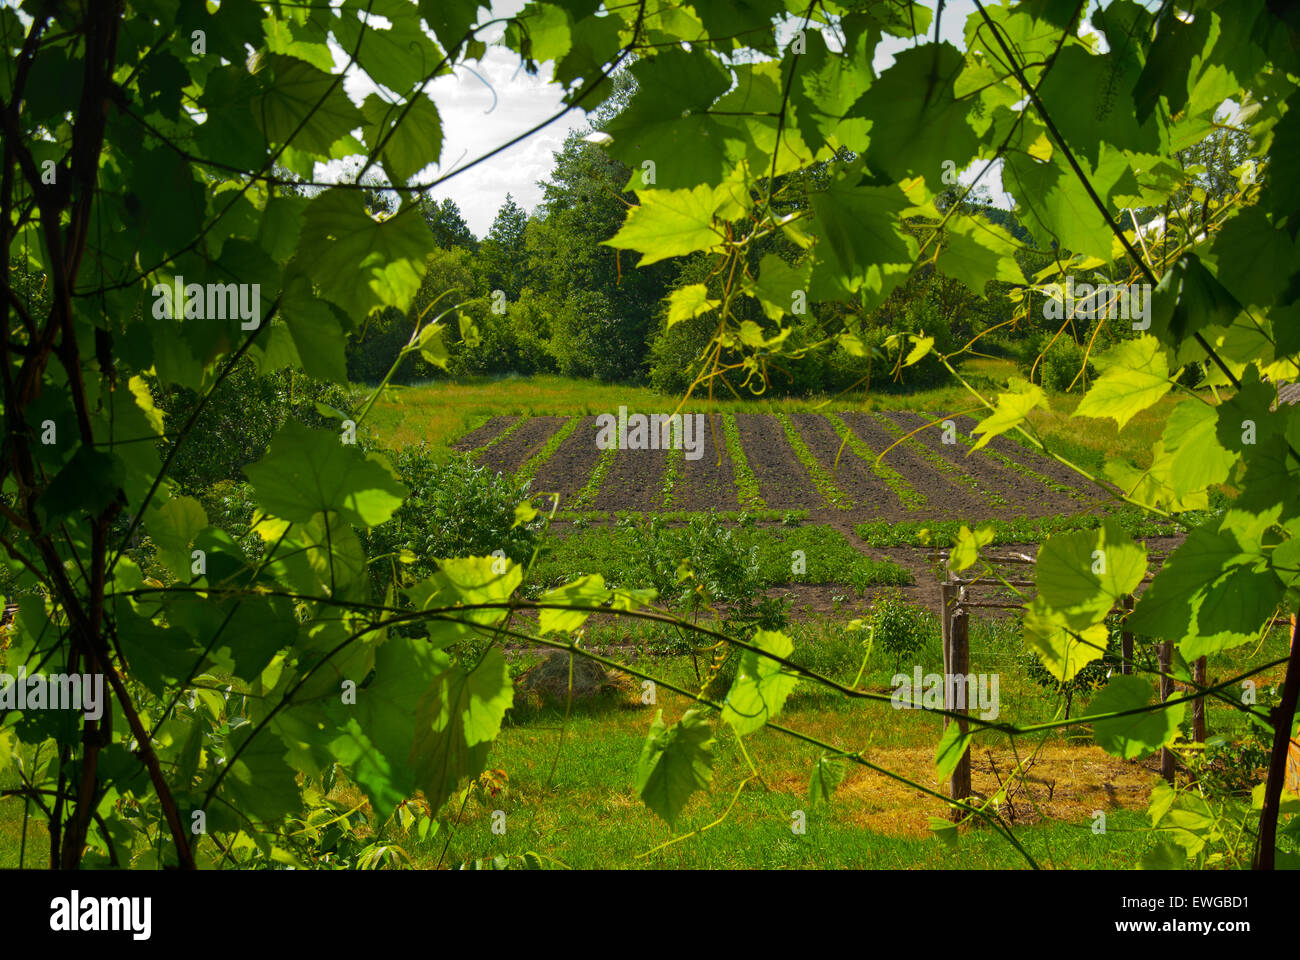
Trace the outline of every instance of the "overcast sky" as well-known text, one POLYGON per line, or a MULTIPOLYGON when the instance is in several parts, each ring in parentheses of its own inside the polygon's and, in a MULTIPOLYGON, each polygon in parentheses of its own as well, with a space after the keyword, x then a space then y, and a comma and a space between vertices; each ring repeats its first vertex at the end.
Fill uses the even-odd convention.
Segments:
MULTIPOLYGON (((419 179, 426 181, 471 161, 561 110, 562 89, 551 83, 552 65, 545 62, 535 77, 520 68, 520 58, 501 46, 489 46, 485 59, 457 67, 452 75, 439 77, 425 88, 437 105, 442 119, 444 142, 440 168, 429 167, 419 179)), ((542 199, 538 182, 548 176, 553 166, 553 154, 560 149, 569 130, 587 126, 585 111, 577 108, 519 144, 458 175, 433 191, 436 198, 452 197, 472 230, 482 238, 508 193, 530 213, 542 199)), ((941 37, 964 50, 963 33, 966 19, 974 10, 973 0, 948 0, 941 24, 941 37)), ((873 65, 878 74, 888 67, 898 51, 922 41, 885 37, 877 47, 873 65)), ((524 0, 496 0, 491 5, 492 17, 510 16, 523 8, 524 0)), ((983 178, 998 205, 1007 205, 996 166, 983 178)), ((375 88, 349 83, 346 90, 358 102, 375 88)), ((499 38, 503 28, 493 27, 479 35, 486 42, 499 38)), ((795 26, 792 21, 778 36, 784 44, 795 26)), ((960 177, 964 184, 974 177, 970 170, 960 177)))
MULTIPOLYGON (((520 68, 520 58, 502 46, 489 46, 486 56, 469 67, 458 67, 453 74, 438 78, 426 88, 438 106, 443 125, 442 173, 472 160, 562 110, 562 88, 550 82, 553 65, 545 62, 535 77, 520 68)), ((561 148, 568 130, 586 127, 586 114, 579 107, 517 145, 458 175, 432 192, 436 198, 450 197, 456 201, 472 231, 481 238, 488 230, 508 192, 530 213, 541 200, 541 191, 537 183, 548 176, 553 166, 553 154, 561 148)), ((524 6, 522 0, 499 0, 491 6, 493 17, 512 15, 524 6)), ((480 40, 499 39, 502 29, 481 32, 480 40)))

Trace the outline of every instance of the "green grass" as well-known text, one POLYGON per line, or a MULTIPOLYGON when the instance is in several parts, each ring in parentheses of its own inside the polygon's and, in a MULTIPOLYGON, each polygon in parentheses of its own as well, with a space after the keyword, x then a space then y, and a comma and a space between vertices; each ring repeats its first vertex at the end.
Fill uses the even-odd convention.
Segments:
POLYGON ((757 479, 749 463, 740 441, 738 428, 733 414, 723 414, 725 445, 733 466, 734 483, 737 490, 739 503, 747 510, 765 508, 766 504, 760 494, 757 479))
POLYGON ((923 508, 928 502, 924 494, 918 491, 894 469, 877 459, 877 455, 851 428, 837 413, 827 417, 835 431, 851 450, 867 464, 874 474, 886 483, 899 497, 906 509, 915 510, 923 508))
MULTIPOLYGON (((874 560, 859 553, 842 533, 822 524, 803 527, 733 529, 733 534, 742 550, 755 549, 760 579, 765 586, 793 583, 821 583, 840 584, 860 590, 872 585, 900 585, 912 582, 908 572, 892 562, 874 560), (798 574, 791 572, 796 549, 804 553, 805 571, 798 574)), ((582 574, 602 574, 609 583, 627 587, 644 587, 650 582, 645 559, 640 554, 636 531, 625 526, 602 526, 576 530, 549 543, 533 570, 532 582, 547 586, 564 582, 582 574)))
POLYGON ((573 416, 568 419, 546 442, 537 453, 524 464, 515 474, 515 480, 519 483, 533 479, 537 471, 554 453, 569 435, 573 433, 581 421, 581 417, 573 416))
POLYGON ((808 472, 819 493, 826 502, 840 509, 850 509, 852 505, 849 499, 836 485, 831 476, 817 460, 808 447, 787 415, 782 412, 775 415, 796 457, 808 472))
POLYGON ((1097 528, 1108 519, 1114 520, 1133 537, 1169 536, 1181 531, 1176 524, 1146 519, 1138 508, 1125 507, 1109 514, 1091 514, 1061 515, 1032 518, 1026 517, 1002 520, 869 521, 855 525, 855 532, 868 546, 877 547, 951 545, 962 525, 994 528, 994 545, 1012 543, 1036 543, 1054 534, 1097 528))
POLYGON ((996 491, 982 487, 976 477, 962 470, 902 428, 887 417, 876 414, 872 417, 894 437, 900 439, 904 438, 903 445, 920 456, 939 473, 970 488, 974 492, 987 499, 995 506, 1003 507, 1008 505, 1008 501, 996 491))
POLYGON ((631 510, 606 511, 588 510, 560 510, 556 516, 559 521, 579 521, 586 524, 598 523, 602 524, 619 520, 641 521, 653 516, 667 523, 681 523, 711 515, 725 522, 746 524, 752 522, 797 524, 808 519, 811 513, 807 510, 783 510, 764 508, 763 509, 722 511, 710 510, 641 511, 631 510))
POLYGON ((665 510, 670 510, 677 503, 677 484, 680 480, 685 457, 685 450, 679 447, 672 447, 667 451, 665 472, 661 484, 660 489, 663 496, 663 506, 665 510))

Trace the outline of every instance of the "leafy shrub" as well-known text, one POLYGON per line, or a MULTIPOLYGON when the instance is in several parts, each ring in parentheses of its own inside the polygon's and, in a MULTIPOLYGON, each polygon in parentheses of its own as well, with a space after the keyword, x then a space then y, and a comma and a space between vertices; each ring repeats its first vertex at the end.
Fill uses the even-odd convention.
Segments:
POLYGON ((872 631, 874 649, 878 649, 893 659, 893 668, 897 670, 905 658, 913 657, 921 651, 930 632, 929 619, 923 609, 907 601, 900 590, 891 587, 878 595, 873 602, 869 625, 872 631))
MULTIPOLYGON (((1123 664, 1120 622, 1118 616, 1112 615, 1106 619, 1110 629, 1106 650, 1102 656, 1082 669, 1069 681, 1060 681, 1044 667, 1039 656, 1031 649, 1026 648, 1022 656, 1021 662, 1027 676, 1040 686, 1052 693, 1065 696, 1065 718, 1069 717, 1074 699, 1081 693, 1086 694, 1104 686, 1112 672, 1119 672, 1123 664)), ((1143 653, 1135 646, 1134 658, 1140 666, 1145 664, 1143 653)))
MULTIPOLYGON (((1027 341, 1019 367, 1022 374, 1051 392, 1067 392, 1084 365, 1084 350, 1067 332, 1055 339, 1044 354, 1043 349, 1051 339, 1051 335, 1039 336, 1027 341)), ((1085 370, 1086 379, 1075 385, 1075 390, 1080 392, 1085 382, 1090 383, 1096 376, 1095 366, 1089 360, 1085 370)))
POLYGON ((417 578, 431 574, 438 559, 471 556, 487 556, 500 549, 511 560, 526 564, 540 537, 540 522, 515 526, 515 505, 528 498, 528 484, 518 485, 504 475, 475 464, 467 455, 456 455, 439 464, 422 445, 401 450, 390 458, 396 471, 411 492, 391 521, 370 532, 368 555, 373 559, 409 550, 416 557, 407 569, 417 578))
MULTIPOLYGON (((210 485, 224 481, 244 482, 243 467, 261 459, 266 453, 272 438, 289 417, 311 426, 321 426, 329 422, 316 405, 323 404, 345 412, 357 405, 355 395, 347 388, 286 370, 260 375, 251 359, 241 361, 214 391, 176 455, 169 474, 186 494, 197 495, 210 485)), ((180 431, 200 402, 200 394, 190 389, 178 388, 166 393, 159 391, 155 401, 164 414, 167 431, 180 431)), ((172 438, 159 443, 160 453, 170 449, 172 438)))

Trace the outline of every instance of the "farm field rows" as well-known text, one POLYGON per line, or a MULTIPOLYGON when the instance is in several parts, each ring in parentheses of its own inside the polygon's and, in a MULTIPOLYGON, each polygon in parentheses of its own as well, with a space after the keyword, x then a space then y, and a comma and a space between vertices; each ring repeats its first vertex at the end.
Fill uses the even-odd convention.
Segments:
POLYGON ((973 450, 972 419, 955 416, 956 434, 945 443, 940 425, 926 427, 933 416, 894 411, 871 413, 716 414, 707 419, 697 459, 675 449, 599 449, 596 416, 495 416, 454 443, 453 449, 469 453, 490 469, 532 481, 534 491, 560 494, 560 510, 594 512, 807 511, 812 519, 849 523, 877 521, 987 521, 1100 512, 1100 491, 1087 489, 1068 469, 1001 436, 981 450, 973 450))

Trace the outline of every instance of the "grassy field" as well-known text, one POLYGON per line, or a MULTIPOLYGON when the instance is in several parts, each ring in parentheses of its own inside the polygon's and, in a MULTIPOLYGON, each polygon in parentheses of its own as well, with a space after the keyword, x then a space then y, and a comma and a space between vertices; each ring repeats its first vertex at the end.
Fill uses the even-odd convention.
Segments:
MULTIPOLYGON (((668 868, 1016 868, 1028 865, 1016 849, 987 826, 962 827, 958 855, 930 832, 930 817, 944 817, 946 804, 878 772, 852 766, 828 805, 811 806, 807 781, 820 750, 767 729, 745 738, 743 751, 731 731, 718 726, 712 789, 692 798, 675 832, 645 809, 633 788, 634 771, 649 725, 658 709, 672 723, 690 703, 660 686, 653 707, 641 703, 639 684, 623 683, 594 701, 575 702, 566 721, 563 704, 515 708, 489 761, 508 786, 496 797, 470 797, 442 833, 423 841, 390 833, 421 867, 532 852, 569 867, 668 868), (496 809, 506 814, 504 835, 491 830, 496 809), (791 831, 798 810, 805 814, 806 832, 791 831)), ((1148 793, 1156 774, 1152 760, 1128 763, 1102 753, 1084 729, 1022 737, 1012 744, 1004 737, 977 738, 972 752, 974 791, 991 796, 1019 758, 1035 758, 1021 789, 1001 812, 1039 866, 1075 869, 1132 868, 1153 838, 1143 830, 1148 793), (1104 836, 1091 830, 1095 810, 1108 814, 1104 836)), ((938 719, 869 702, 850 703, 803 680, 788 702, 781 721, 796 731, 857 751, 873 763, 935 789, 942 789, 931 760, 941 729, 938 719)), ((1025 725, 1062 716, 1063 702, 1026 678, 1017 626, 1007 621, 977 621, 972 632, 972 669, 1001 673, 1002 720, 1025 725)), ((825 622, 795 626, 796 662, 851 684, 865 654, 861 635, 825 622)), ((693 690, 698 686, 689 656, 646 657, 659 647, 620 628, 593 629, 588 645, 614 655, 612 644, 636 643, 639 667, 693 690)), ((879 651, 872 652, 861 688, 888 693, 895 664, 879 651)), ((1257 651, 1238 649, 1211 660, 1210 677, 1242 667, 1257 651)), ((1239 732, 1237 714, 1211 702, 1208 712, 1210 732, 1239 732)), ((933 624, 917 662, 927 671, 942 669, 937 626, 933 624)), ((1286 641, 1279 630, 1266 641, 1258 657, 1281 656, 1286 641)), ((514 664, 516 673, 534 660, 526 654, 514 664)), ((338 802, 353 801, 345 787, 338 802)))

